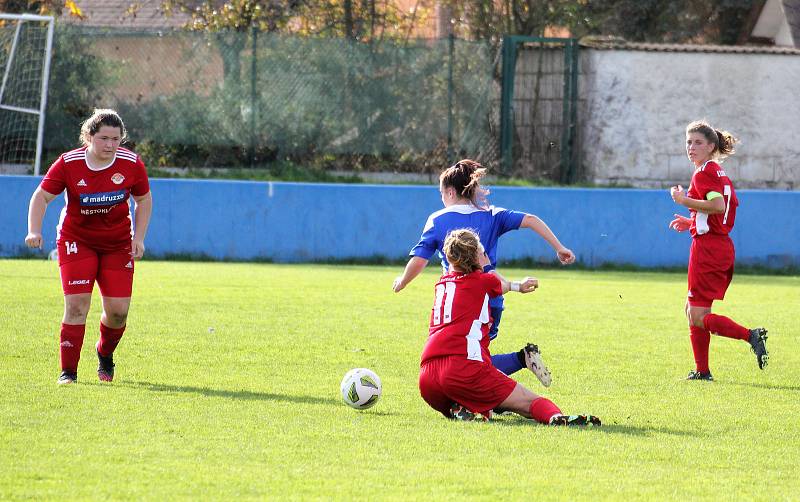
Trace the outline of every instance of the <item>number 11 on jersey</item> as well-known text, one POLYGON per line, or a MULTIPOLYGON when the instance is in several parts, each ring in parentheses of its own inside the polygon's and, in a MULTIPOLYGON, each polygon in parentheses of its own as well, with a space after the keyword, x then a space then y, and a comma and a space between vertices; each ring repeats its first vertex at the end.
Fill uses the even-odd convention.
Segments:
POLYGON ((443 284, 437 284, 435 291, 435 300, 433 308, 433 324, 434 326, 451 322, 452 318, 452 310, 453 300, 456 288, 456 284, 453 282, 447 282, 443 284))

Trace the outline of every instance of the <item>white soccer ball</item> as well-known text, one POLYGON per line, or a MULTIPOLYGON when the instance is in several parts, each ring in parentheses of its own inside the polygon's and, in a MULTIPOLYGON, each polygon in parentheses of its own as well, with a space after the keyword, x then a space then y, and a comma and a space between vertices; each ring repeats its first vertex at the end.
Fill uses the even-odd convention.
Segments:
POLYGON ((341 394, 344 401, 350 407, 361 410, 369 408, 376 404, 380 397, 382 392, 382 387, 380 379, 377 374, 369 369, 363 368, 355 368, 346 373, 341 383, 341 394))

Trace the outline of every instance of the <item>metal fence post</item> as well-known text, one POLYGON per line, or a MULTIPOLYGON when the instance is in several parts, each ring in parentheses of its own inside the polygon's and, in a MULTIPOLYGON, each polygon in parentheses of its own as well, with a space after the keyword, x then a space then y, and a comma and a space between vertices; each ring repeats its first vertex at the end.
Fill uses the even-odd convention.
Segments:
POLYGON ((502 164, 504 172, 511 172, 513 165, 512 151, 513 141, 513 107, 514 81, 516 62, 516 38, 513 36, 505 36, 503 40, 502 59, 501 106, 500 114, 501 118, 501 144, 502 164))

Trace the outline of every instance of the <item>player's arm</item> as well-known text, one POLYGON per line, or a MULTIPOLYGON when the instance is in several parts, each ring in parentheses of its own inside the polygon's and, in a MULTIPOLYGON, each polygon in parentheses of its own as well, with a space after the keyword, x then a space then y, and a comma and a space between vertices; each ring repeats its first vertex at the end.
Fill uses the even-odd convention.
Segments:
POLYGON ((563 245, 545 222, 536 216, 531 214, 526 214, 520 224, 520 228, 527 228, 532 230, 544 238, 556 252, 559 260, 562 264, 566 265, 574 263, 575 259, 574 253, 563 245))
POLYGON ((144 241, 148 228, 152 212, 152 196, 150 191, 141 196, 133 196, 135 207, 134 213, 135 223, 135 228, 132 240, 132 247, 131 254, 134 259, 141 258, 145 251, 144 241))
POLYGON ((417 256, 413 256, 408 262, 402 275, 396 278, 393 283, 393 291, 397 293, 403 289, 415 278, 421 273, 428 263, 427 259, 417 256))
POLYGON ((699 200, 688 197, 680 184, 671 188, 670 192, 674 202, 690 209, 708 214, 721 214, 725 212, 725 201, 720 193, 712 191, 707 193, 707 200, 699 200))
POLYGON ((534 291, 538 288, 538 279, 531 277, 526 277, 520 281, 509 281, 496 270, 493 270, 488 273, 495 275, 500 281, 503 295, 511 291, 523 293, 528 293, 534 291))
POLYGON ((31 248, 41 248, 42 244, 42 236, 41 232, 43 220, 47 205, 56 197, 56 194, 52 194, 39 187, 37 187, 32 196, 29 203, 28 220, 28 232, 25 239, 26 245, 31 248))

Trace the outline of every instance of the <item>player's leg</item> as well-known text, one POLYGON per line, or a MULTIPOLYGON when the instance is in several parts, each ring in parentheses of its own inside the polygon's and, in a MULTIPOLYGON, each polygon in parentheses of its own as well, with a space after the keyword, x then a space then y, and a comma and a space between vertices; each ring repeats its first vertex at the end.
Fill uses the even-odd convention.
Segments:
POLYGON ((698 326, 694 323, 691 309, 693 304, 699 308, 710 308, 712 301, 705 296, 706 289, 703 273, 709 266, 704 263, 712 260, 694 238, 690 250, 687 279, 688 287, 688 293, 684 311, 688 322, 690 334, 690 340, 696 365, 695 370, 689 372, 687 380, 713 380, 709 367, 709 356, 710 334, 702 325, 698 326))
MULTIPOLYGON (((551 380, 549 371, 543 363, 537 346, 530 343, 519 351, 510 353, 492 355, 492 363, 495 367, 506 375, 510 375, 526 367, 532 371, 545 386, 549 386, 551 380)), ((490 341, 494 340, 497 336, 499 329, 499 325, 502 315, 503 307, 490 307, 490 313, 493 321, 488 334, 490 341)))
POLYGON ((698 380, 713 381, 713 377, 710 371, 709 364, 709 356, 710 334, 702 325, 698 326, 695 323, 695 319, 710 312, 710 308, 711 302, 702 300, 695 299, 691 301, 702 305, 694 305, 687 299, 685 310, 686 316, 689 322, 690 338, 696 366, 695 370, 689 372, 686 380, 698 380))
POLYGON ((77 380, 77 372, 80 355, 85 333, 86 320, 91 304, 91 294, 97 274, 98 260, 96 253, 91 249, 78 242, 70 241, 58 242, 59 267, 64 297, 64 311, 60 333, 60 356, 61 374, 58 380, 59 385, 73 383, 77 380))
MULTIPOLYGON (((507 375, 513 374, 524 367, 524 360, 521 362, 516 352, 512 353, 496 354, 491 356, 492 362, 495 367, 502 372, 507 375)), ((490 342, 494 340, 498 334, 500 321, 502 316, 503 307, 490 307, 490 313, 492 321, 488 334, 490 342)))
POLYGON ((430 407, 439 412, 447 418, 452 418, 451 411, 451 407, 453 403, 453 399, 446 395, 440 383, 440 375, 444 362, 446 358, 437 358, 424 362, 420 369, 419 384, 420 395, 430 407))
POLYGON ((752 350, 756 356, 758 365, 761 370, 768 364, 768 353, 766 347, 767 331, 762 328, 749 329, 724 316, 711 313, 711 300, 716 299, 723 299, 726 291, 732 279, 733 273, 733 267, 732 262, 728 269, 707 271, 700 276, 698 282, 705 298, 709 298, 706 309, 693 307, 697 304, 691 300, 693 306, 690 310, 690 321, 692 325, 720 336, 744 341, 750 344, 752 350))
POLYGON ((98 378, 102 381, 113 381, 114 367, 113 354, 119 343, 125 331, 131 300, 134 266, 128 251, 117 253, 101 254, 97 280, 102 296, 103 310, 100 322, 100 337, 96 347, 98 358, 98 378))
POLYGON ((498 407, 499 409, 511 411, 524 417, 533 419, 543 424, 554 425, 580 426, 587 425, 601 425, 600 418, 590 415, 564 415, 556 404, 548 399, 537 395, 518 383, 513 391, 498 407))

